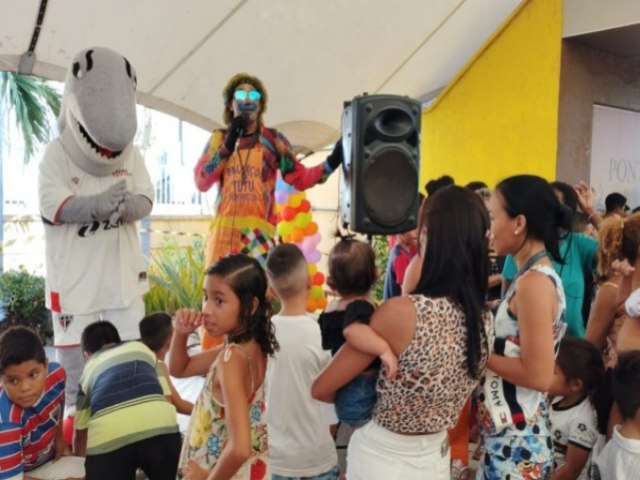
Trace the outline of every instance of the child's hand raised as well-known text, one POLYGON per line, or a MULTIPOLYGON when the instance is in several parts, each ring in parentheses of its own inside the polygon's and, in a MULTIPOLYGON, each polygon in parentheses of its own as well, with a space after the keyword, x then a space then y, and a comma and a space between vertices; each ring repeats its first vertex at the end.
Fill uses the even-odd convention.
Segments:
POLYGON ((581 181, 577 184, 575 184, 573 188, 577 195, 577 199, 580 207, 583 212, 593 209, 593 203, 595 195, 594 189, 589 185, 583 181, 581 181))
POLYGON ((612 262, 611 267, 612 272, 628 277, 635 271, 635 268, 629 264, 627 259, 621 260, 617 259, 612 262))
POLYGON ((188 335, 202 325, 203 321, 203 313, 194 309, 183 308, 185 309, 178 309, 175 314, 172 321, 174 330, 177 334, 188 335))
POLYGON ((397 358, 396 356, 390 348, 387 348, 379 357, 385 369, 387 378, 390 380, 394 380, 396 376, 398 367, 397 358))

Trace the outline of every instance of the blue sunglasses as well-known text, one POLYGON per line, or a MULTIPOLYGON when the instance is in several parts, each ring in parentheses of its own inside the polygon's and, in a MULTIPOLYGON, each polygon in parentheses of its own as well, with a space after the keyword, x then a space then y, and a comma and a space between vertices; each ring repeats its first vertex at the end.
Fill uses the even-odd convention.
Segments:
POLYGON ((245 101, 248 99, 251 101, 257 101, 261 99, 261 92, 254 90, 249 91, 241 90, 236 90, 234 93, 234 98, 238 101, 245 101))

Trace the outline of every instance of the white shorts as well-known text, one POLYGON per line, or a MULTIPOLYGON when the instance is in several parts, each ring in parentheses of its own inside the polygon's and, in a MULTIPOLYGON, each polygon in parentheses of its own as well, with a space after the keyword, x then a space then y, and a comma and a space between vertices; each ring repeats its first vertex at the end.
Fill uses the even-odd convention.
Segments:
POLYGON ((626 312, 630 317, 634 317, 636 318, 640 317, 640 289, 636 289, 628 297, 625 302, 625 308, 626 312))
MULTIPOLYGON (((74 456, 62 456, 55 462, 51 461, 33 470, 26 472, 26 475, 41 480, 54 480, 70 478, 85 478, 85 470, 84 466, 85 458, 74 456)), ((8 480, 22 480, 24 475, 20 474, 8 480)))
POLYGON ((91 323, 102 320, 108 320, 116 327, 122 340, 132 340, 140 338, 139 331, 139 323, 145 315, 145 310, 143 298, 141 297, 126 308, 122 309, 105 310, 89 314, 64 314, 52 312, 52 318, 54 334, 54 347, 74 347, 79 346, 82 333, 85 327, 91 323))
POLYGON ((447 432, 443 431, 435 434, 417 435, 404 435, 391 432, 379 426, 374 421, 370 421, 355 431, 349 441, 347 457, 347 480, 448 480, 450 476, 450 452, 447 432))

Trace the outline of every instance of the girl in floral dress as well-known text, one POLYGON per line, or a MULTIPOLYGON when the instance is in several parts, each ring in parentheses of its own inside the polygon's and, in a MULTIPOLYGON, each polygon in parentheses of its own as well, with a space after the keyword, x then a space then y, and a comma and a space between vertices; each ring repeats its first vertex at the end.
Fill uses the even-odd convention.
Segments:
POLYGON ((193 411, 183 445, 179 469, 185 480, 264 480, 270 479, 265 411, 264 378, 268 356, 278 348, 270 318, 270 305, 266 299, 267 283, 265 274, 257 260, 244 255, 232 255, 222 259, 205 271, 203 312, 190 309, 179 309, 174 317, 175 333, 172 341, 169 365, 170 373, 178 377, 207 374, 206 380, 193 411), (224 345, 189 357, 187 350, 187 336, 200 326, 213 336, 225 336, 224 345))

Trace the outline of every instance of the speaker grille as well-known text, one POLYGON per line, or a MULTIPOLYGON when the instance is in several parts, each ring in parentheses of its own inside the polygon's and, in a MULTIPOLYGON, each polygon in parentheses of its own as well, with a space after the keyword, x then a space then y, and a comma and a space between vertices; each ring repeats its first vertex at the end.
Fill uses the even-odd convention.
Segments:
POLYGON ((411 217, 415 220, 415 207, 418 195, 416 185, 417 171, 410 154, 404 149, 393 147, 388 147, 376 150, 374 155, 367 160, 362 179, 362 187, 365 209, 373 221, 384 227, 393 227, 407 221, 411 217))
POLYGON ((370 143, 372 139, 380 139, 389 142, 400 142, 405 140, 411 133, 415 131, 415 126, 412 115, 404 108, 393 106, 379 111, 371 121, 366 134, 366 143, 370 143))

